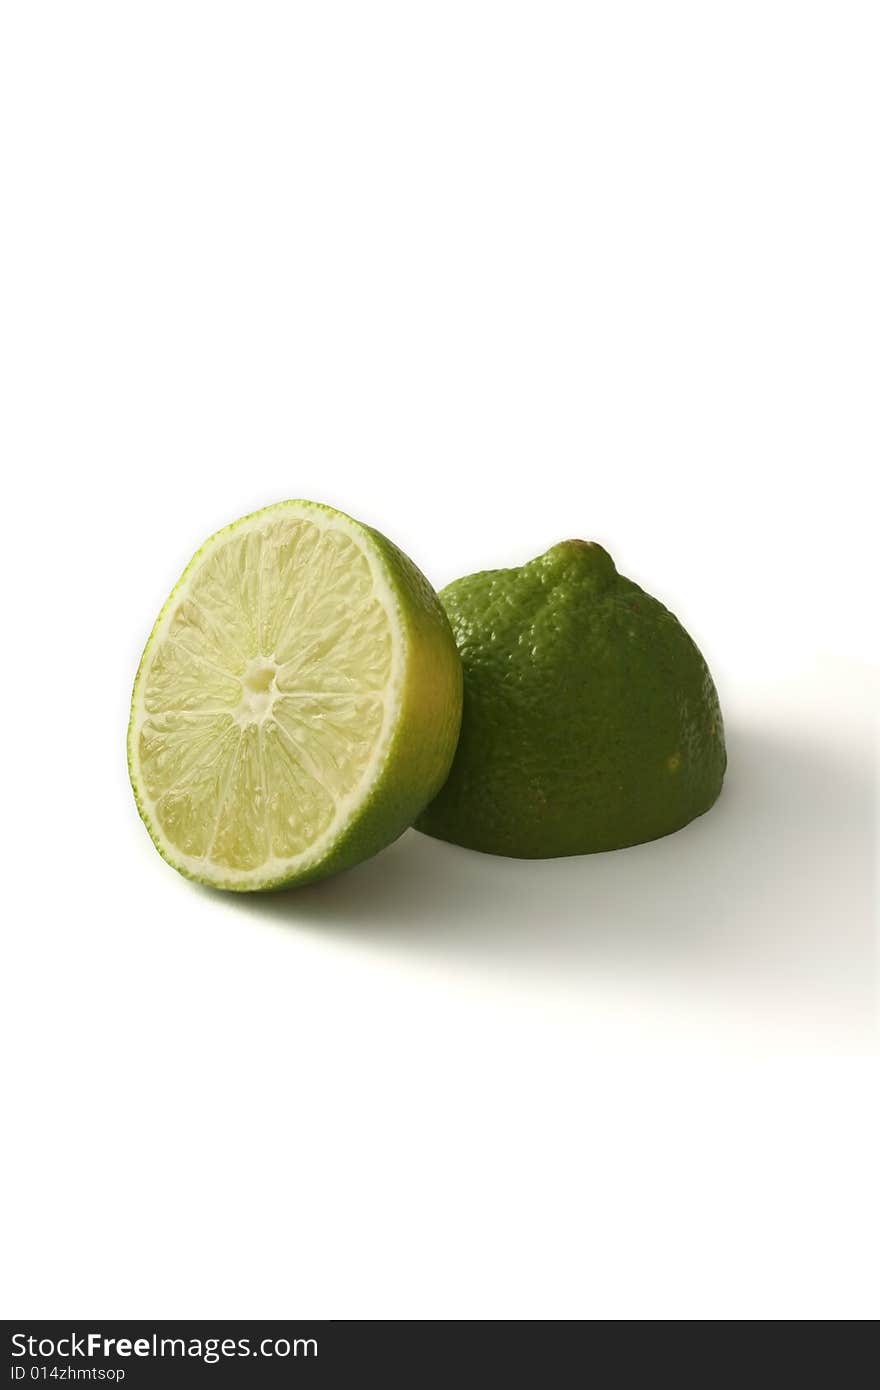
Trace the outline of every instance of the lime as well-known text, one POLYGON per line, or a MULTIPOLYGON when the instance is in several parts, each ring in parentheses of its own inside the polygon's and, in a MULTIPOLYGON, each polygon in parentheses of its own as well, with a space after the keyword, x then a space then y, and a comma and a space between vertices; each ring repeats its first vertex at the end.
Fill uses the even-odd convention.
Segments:
POLYGON ((286 501, 247 516, 213 535, 192 559, 155 622, 135 679, 128 736, 129 773, 140 813, 162 857, 183 874, 216 888, 259 890, 300 883, 349 867, 384 847, 402 833, 442 785, 454 752, 461 715, 461 668, 447 619, 434 591, 409 559, 382 535, 332 508, 305 501, 286 501))
POLYGON ((726 765, 723 725, 714 683, 698 648, 671 612, 619 573, 607 551, 593 543, 570 539, 518 569, 484 572, 457 580, 440 593, 458 643, 464 670, 464 710, 460 742, 448 781, 417 823, 425 833, 486 852, 517 857, 552 857, 621 848, 669 834, 709 809, 719 794, 726 765))

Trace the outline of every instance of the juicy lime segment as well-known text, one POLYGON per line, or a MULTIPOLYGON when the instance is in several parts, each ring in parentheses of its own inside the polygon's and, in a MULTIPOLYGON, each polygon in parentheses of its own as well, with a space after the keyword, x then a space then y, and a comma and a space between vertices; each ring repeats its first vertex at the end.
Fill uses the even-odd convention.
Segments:
MULTIPOLYGON (((391 544, 340 513, 308 503, 285 503, 248 517, 212 537, 192 561, 156 622, 136 679, 129 736, 129 764, 139 809, 161 853, 180 871, 218 887, 266 888, 331 870, 334 851, 379 790, 405 705, 412 665, 425 655, 414 642, 386 552, 391 544)), ((389 808, 386 824, 367 835, 360 848, 370 852, 402 832, 389 808)), ((454 646, 444 623, 437 623, 437 638, 452 662, 454 646)), ((395 803, 428 800, 427 784, 395 803)))

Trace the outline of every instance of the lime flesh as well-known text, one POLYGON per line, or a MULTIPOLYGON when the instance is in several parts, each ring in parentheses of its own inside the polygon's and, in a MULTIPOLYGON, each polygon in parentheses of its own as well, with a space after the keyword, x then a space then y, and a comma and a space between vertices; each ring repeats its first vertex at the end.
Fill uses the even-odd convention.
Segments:
POLYGON ((139 810, 160 852, 180 872, 216 887, 251 891, 306 881, 354 864, 397 838, 440 787, 454 752, 461 712, 461 670, 449 626, 435 593, 412 563, 384 537, 330 507, 299 501, 282 503, 242 519, 210 538, 190 563, 157 620, 135 680, 128 740, 129 770, 139 810))

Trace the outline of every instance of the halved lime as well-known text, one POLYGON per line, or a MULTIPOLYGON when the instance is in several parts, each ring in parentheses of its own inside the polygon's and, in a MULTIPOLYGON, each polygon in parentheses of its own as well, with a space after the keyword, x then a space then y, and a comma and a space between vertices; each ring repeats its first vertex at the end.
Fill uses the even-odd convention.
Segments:
POLYGON ((305 501, 287 501, 245 517, 211 536, 191 561, 156 620, 135 679, 128 736, 129 773, 140 813, 162 857, 183 874, 214 887, 240 891, 268 889, 315 879, 357 863, 396 839, 441 787, 454 755, 461 715, 461 666, 447 618, 432 588, 410 560, 384 537, 335 509, 305 501))
POLYGON ((600 852, 632 846, 676 832, 712 806, 720 793, 727 762, 723 722, 716 689, 703 656, 675 616, 632 581, 619 574, 610 555, 597 543, 569 538, 521 567, 476 573, 453 582, 440 595, 459 643, 464 672, 465 714, 453 767, 440 793, 417 823, 429 835, 484 852, 520 858, 543 858, 600 852))

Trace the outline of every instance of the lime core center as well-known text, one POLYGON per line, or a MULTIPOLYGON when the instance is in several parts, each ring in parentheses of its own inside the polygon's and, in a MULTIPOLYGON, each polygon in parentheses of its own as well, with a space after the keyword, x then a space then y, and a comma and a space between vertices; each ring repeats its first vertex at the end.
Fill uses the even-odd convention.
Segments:
POLYGON ((278 668, 274 662, 263 657, 253 659, 248 665, 241 678, 242 686, 242 698, 235 712, 238 722, 242 724, 261 722, 270 716, 278 693, 276 678, 278 668))

